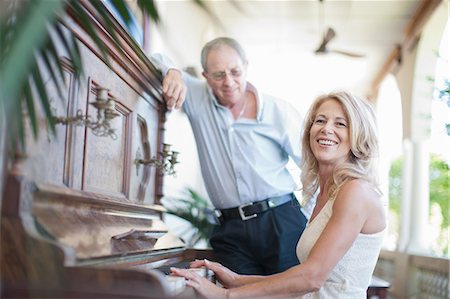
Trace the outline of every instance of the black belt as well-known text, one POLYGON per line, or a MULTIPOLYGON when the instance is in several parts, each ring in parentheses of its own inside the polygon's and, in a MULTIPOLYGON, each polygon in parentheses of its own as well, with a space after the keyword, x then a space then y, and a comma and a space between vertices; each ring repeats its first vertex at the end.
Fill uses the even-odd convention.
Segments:
POLYGON ((264 212, 270 209, 281 205, 288 202, 296 197, 292 193, 281 196, 268 198, 264 200, 256 202, 253 202, 236 207, 232 208, 217 210, 218 214, 219 221, 221 222, 232 219, 237 219, 246 220, 257 217, 259 214, 264 212))

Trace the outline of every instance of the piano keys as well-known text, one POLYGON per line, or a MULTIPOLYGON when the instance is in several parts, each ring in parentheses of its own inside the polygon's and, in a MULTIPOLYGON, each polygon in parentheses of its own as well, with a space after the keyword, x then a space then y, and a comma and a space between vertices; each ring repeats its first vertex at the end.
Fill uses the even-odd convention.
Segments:
MULTIPOLYGON (((162 207, 119 203, 111 200, 96 198, 91 194, 51 186, 37 185, 21 177, 11 175, 8 180, 6 193, 12 195, 4 198, 1 221, 1 248, 2 298, 11 297, 80 297, 87 298, 108 297, 169 298, 175 296, 194 295, 193 290, 185 287, 184 283, 179 279, 168 277, 170 266, 188 268, 190 261, 203 258, 214 259, 211 250, 201 250, 187 249, 182 241, 171 233, 158 215, 163 211, 162 207)), ((202 270, 205 276, 213 280, 213 272, 202 270)))

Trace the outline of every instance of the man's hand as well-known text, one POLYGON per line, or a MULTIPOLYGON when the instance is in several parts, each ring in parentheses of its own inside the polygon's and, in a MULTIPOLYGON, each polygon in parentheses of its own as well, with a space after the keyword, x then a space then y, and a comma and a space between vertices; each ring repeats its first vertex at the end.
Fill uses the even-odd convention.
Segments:
POLYGON ((176 109, 180 108, 185 99, 186 93, 186 86, 183 80, 181 71, 174 69, 170 69, 167 73, 163 80, 162 86, 163 92, 163 97, 166 103, 166 105, 169 110, 176 109))

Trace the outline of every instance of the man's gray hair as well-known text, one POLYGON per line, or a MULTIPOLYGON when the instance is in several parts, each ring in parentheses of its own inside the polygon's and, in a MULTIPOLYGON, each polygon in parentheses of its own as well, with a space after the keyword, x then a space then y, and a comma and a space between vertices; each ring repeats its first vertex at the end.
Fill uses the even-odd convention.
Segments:
POLYGON ((207 72, 207 67, 206 65, 207 57, 210 51, 218 48, 224 45, 226 45, 230 47, 236 51, 240 57, 243 63, 246 63, 247 61, 246 55, 244 50, 240 44, 234 39, 227 37, 221 37, 214 39, 205 44, 205 45, 202 50, 201 55, 201 61, 202 67, 205 72, 207 72))

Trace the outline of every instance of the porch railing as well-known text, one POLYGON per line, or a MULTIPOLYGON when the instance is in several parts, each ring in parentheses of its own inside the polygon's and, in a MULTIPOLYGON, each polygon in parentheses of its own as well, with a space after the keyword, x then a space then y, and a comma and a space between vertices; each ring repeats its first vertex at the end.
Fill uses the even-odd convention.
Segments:
POLYGON ((418 299, 446 299, 450 298, 450 288, 449 277, 450 259, 416 255, 400 252, 383 250, 380 255, 379 259, 376 266, 374 275, 392 283, 388 293, 390 298, 401 299, 405 298, 418 299))

